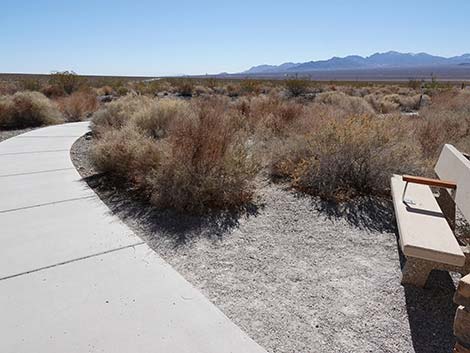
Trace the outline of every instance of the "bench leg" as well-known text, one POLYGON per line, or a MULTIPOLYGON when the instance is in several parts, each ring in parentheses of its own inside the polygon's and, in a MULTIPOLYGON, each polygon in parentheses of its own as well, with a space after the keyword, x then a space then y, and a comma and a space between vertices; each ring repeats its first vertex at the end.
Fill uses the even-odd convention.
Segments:
POLYGON ((433 268, 432 262, 417 259, 413 258, 408 258, 403 269, 402 278, 401 284, 410 284, 421 288, 425 286, 428 277, 433 268))
POLYGON ((466 245, 468 246, 461 246, 461 248, 463 252, 466 257, 466 261, 464 266, 461 271, 458 271, 463 275, 461 276, 465 276, 470 273, 470 245, 466 245))
POLYGON ((455 231, 456 221, 456 207, 455 202, 446 190, 440 190, 439 195, 436 199, 436 200, 444 215, 450 227, 453 231, 455 231))

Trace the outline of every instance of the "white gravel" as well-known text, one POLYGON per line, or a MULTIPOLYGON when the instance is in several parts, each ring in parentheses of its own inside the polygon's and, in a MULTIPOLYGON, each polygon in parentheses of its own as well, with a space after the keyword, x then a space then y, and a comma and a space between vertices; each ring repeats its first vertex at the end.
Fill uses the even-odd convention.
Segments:
MULTIPOLYGON (((265 182, 259 189, 257 204, 241 215, 214 215, 203 218, 178 215, 168 211, 159 211, 121 190, 111 189, 104 177, 89 177, 88 182, 111 208, 120 217, 158 253, 220 308, 223 312, 270 352, 282 353, 305 352, 388 352, 451 353, 454 342, 452 323, 456 308, 452 301, 454 282, 446 272, 433 272, 425 290, 400 285, 400 259, 397 244, 392 207, 388 201, 361 200, 341 207, 325 203, 308 196, 297 195, 283 186, 265 182)), ((84 175, 94 174, 86 157, 90 142, 82 138, 74 147, 72 155, 84 175)))

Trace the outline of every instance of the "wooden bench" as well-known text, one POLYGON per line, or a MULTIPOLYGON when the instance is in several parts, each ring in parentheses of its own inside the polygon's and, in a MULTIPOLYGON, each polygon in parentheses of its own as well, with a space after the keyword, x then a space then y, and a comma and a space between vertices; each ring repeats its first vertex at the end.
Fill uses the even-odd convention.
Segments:
POLYGON ((454 234, 455 222, 455 209, 456 205, 466 219, 470 221, 470 160, 453 146, 447 144, 443 148, 435 168, 438 179, 394 175, 391 180, 392 195, 399 235, 399 242, 401 249, 407 260, 403 270, 402 283, 415 285, 420 287, 424 286, 430 272, 434 269, 459 272, 463 275, 470 273, 470 250, 460 246, 454 234), (435 197, 430 187, 439 188, 439 196, 435 197))

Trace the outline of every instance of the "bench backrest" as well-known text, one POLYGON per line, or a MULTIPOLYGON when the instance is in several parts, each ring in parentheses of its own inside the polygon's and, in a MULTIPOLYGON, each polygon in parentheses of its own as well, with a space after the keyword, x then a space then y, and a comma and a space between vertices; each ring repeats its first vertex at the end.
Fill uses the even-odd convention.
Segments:
POLYGON ((457 186, 454 199, 456 204, 466 219, 470 222, 470 160, 468 159, 452 145, 446 144, 443 148, 435 168, 436 173, 440 179, 452 181, 456 182, 457 186))

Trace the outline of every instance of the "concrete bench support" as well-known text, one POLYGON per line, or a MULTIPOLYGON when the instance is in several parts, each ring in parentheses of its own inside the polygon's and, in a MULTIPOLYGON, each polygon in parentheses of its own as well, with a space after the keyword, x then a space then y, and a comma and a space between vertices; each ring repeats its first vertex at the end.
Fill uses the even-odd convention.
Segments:
POLYGON ((435 167, 435 171, 439 179, 435 179, 406 175, 394 175, 391 180, 391 188, 395 213, 399 234, 400 247, 407 260, 403 272, 402 283, 423 287, 426 283, 429 273, 434 269, 461 273, 463 275, 470 273, 470 248, 461 245, 455 236, 456 214, 457 206, 465 218, 470 222, 470 161, 452 145, 445 144, 435 167), (439 188, 439 196, 435 197, 433 188, 439 188))
POLYGON ((454 297, 454 302, 459 305, 456 314, 454 322, 454 331, 457 341, 456 345, 454 349, 454 353, 470 353, 470 275, 467 275, 460 280, 459 284, 454 297))

